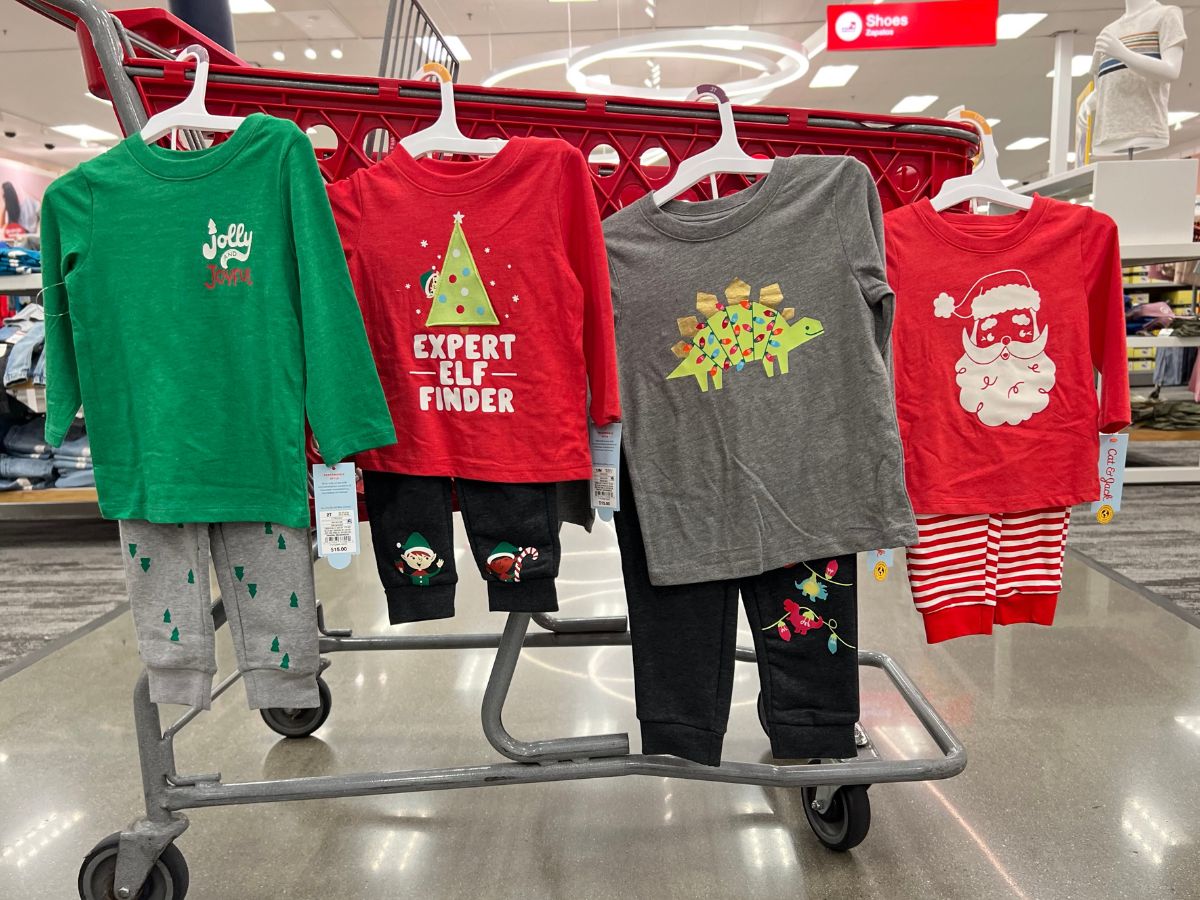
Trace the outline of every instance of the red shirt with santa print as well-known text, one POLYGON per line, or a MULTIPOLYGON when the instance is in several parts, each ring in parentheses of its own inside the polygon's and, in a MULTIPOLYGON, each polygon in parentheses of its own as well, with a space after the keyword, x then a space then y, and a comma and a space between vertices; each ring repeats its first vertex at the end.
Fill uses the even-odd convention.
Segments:
POLYGON ((613 320, 606 254, 591 180, 582 154, 561 140, 515 137, 493 157, 464 162, 412 158, 400 145, 384 160, 329 186, 329 194, 381 382, 396 426, 398 443, 356 455, 359 466, 372 470, 506 482, 543 482, 591 478, 587 415, 600 425, 620 419, 613 320))
POLYGON ((1067 506, 1098 499, 1099 432, 1114 432, 1129 424, 1130 413, 1120 256, 1116 226, 1110 218, 1092 209, 1036 196, 1030 210, 999 217, 935 211, 927 199, 892 211, 885 216, 888 279, 897 296, 892 342, 898 419, 905 456, 906 483, 914 511, 921 513, 983 513, 1067 506), (1094 384, 1094 370, 1102 377, 1099 399, 1094 384))

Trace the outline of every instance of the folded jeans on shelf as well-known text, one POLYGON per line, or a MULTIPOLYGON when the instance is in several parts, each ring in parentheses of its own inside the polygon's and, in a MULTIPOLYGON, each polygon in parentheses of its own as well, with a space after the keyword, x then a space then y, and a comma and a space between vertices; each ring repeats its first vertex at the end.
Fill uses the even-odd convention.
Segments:
POLYGON ((90 442, 86 434, 73 438, 68 435, 68 438, 64 440, 54 452, 56 457, 67 457, 71 458, 82 457, 91 458, 90 442))
POLYGON ((46 419, 45 415, 39 415, 21 425, 15 426, 8 431, 4 439, 3 449, 14 453, 31 454, 39 454, 48 452, 52 449, 45 439, 44 430, 46 419))
POLYGON ((8 356, 4 379, 5 387, 26 380, 34 369, 33 360, 35 353, 39 353, 45 341, 45 326, 43 322, 35 322, 25 335, 14 345, 8 356))
POLYGON ((5 478, 0 478, 0 492, 30 491, 44 489, 50 487, 51 482, 40 479, 33 479, 23 477, 11 479, 5 478))
POLYGON ((61 471, 72 471, 89 469, 93 468, 93 459, 90 457, 82 457, 64 456, 55 454, 52 461, 55 469, 61 471))
POLYGON ((0 478, 20 478, 49 479, 53 477, 54 461, 47 459, 32 459, 24 457, 0 455, 0 478))
POLYGON ((55 487, 62 488, 74 488, 95 487, 95 480, 94 469, 89 468, 70 472, 60 475, 54 484, 55 487))
POLYGON ((0 454, 6 456, 14 458, 33 460, 52 460, 53 456, 49 451, 26 453, 13 451, 5 449, 0 454))

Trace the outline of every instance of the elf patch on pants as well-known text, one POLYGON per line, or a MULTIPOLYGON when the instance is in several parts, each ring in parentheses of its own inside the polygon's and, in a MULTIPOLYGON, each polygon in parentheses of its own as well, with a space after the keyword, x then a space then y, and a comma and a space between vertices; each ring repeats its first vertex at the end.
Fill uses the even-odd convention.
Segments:
POLYGON ((396 545, 400 550, 400 559, 393 563, 397 571, 408 576, 413 585, 422 586, 430 585, 432 579, 442 572, 445 560, 438 558, 433 562, 436 555, 429 545, 427 539, 419 532, 412 532, 403 544, 396 545))
POLYGON ((455 489, 473 556, 488 586, 489 606, 494 611, 553 611, 558 608, 554 583, 559 563, 557 487, 554 483, 513 484, 369 471, 364 471, 364 491, 379 574, 387 597, 390 621, 394 624, 453 616, 458 575, 454 558, 452 504, 455 489))

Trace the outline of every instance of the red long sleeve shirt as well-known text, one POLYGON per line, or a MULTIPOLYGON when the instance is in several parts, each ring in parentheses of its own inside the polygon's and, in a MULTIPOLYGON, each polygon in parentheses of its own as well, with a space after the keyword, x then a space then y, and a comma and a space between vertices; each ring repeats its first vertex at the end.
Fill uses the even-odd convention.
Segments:
POLYGON ((1111 218, 1087 208, 1036 196, 1030 211, 996 217, 934 211, 927 199, 885 215, 888 278, 897 296, 893 344, 897 412, 904 451, 906 484, 914 510, 919 513, 985 513, 1071 505, 1098 499, 1099 432, 1114 432, 1129 424, 1130 411, 1119 244, 1116 227, 1111 218), (1094 385, 1094 369, 1102 376, 1099 399, 1094 385))
POLYGON ((329 186, 329 194, 379 374, 397 430, 397 444, 357 455, 357 462, 366 469, 506 482, 542 482, 590 478, 587 413, 599 425, 620 419, 612 309, 606 257, 597 206, 583 156, 564 141, 515 137, 494 157, 470 162, 415 160, 400 146, 383 161, 329 186))

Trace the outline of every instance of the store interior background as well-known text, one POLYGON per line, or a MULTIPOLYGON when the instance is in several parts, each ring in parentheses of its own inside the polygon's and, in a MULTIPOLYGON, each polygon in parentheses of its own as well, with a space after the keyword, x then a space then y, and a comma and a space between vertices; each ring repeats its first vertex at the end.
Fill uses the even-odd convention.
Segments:
MULTIPOLYGON (((1194 683, 1200 621, 1200 484, 1130 485, 1115 521, 1102 527, 1083 510, 1073 520, 1067 576, 1074 598, 1062 625, 1015 645, 1007 634, 991 647, 929 650, 914 638, 916 624, 902 576, 864 599, 864 621, 873 618, 869 604, 888 605, 868 626, 868 636, 897 642, 897 655, 933 693, 974 704, 964 739, 980 751, 969 801, 956 783, 895 793, 890 830, 877 836, 887 855, 864 895, 889 896, 889 878, 926 852, 954 860, 965 845, 976 856, 979 896, 1051 896, 1030 885, 1069 884, 1058 896, 1114 896, 1118 882, 1129 896, 1195 896, 1197 871, 1176 854, 1194 852, 1196 787, 1183 786, 1173 809, 1163 784, 1145 783, 1141 793, 1116 789, 1127 769, 1144 765, 1158 729, 1187 729, 1193 751, 1200 710, 1185 683, 1163 689, 1181 670, 1194 683), (1057 851, 1022 857, 1004 851, 1001 831, 1073 852, 1086 832, 1064 832, 1079 808, 1086 823, 1117 808, 1145 839, 1099 840, 1068 882, 1054 882, 1057 851), (1092 704, 1119 706, 1126 735, 1093 756, 1092 704), (1060 699, 1028 712, 1020 698, 1049 684, 1068 685, 1060 699), (1007 753, 1013 769, 1011 792, 995 774, 1007 753), (957 821, 925 846, 911 835, 957 821), (1157 803, 1157 832, 1139 820, 1157 803), (990 814, 1006 818, 985 841, 990 814), (1139 852, 1144 870, 1121 868, 1139 852)), ((1073 30, 1078 63, 1071 96, 1083 90, 1096 34, 1123 11, 1121 2, 1002 1, 1003 14, 1047 13, 1027 31, 994 47, 864 53, 818 53, 804 79, 770 93, 763 105, 887 113, 908 97, 935 98, 912 113, 937 117, 962 104, 994 120, 1002 175, 1022 183, 1047 174, 1049 143, 1007 150, 1015 141, 1049 137, 1054 33, 1073 30), (845 85, 818 89, 810 84, 824 66, 857 66, 845 85)), ((9 723, 31 722, 58 696, 73 696, 46 719, 46 742, 79 740, 80 719, 108 702, 127 718, 127 690, 137 672, 132 627, 119 620, 126 600, 115 522, 0 517, 0 681, 31 673, 29 668, 102 622, 84 665, 105 670, 110 683, 76 694, 66 674, 10 705, 9 723)), ((473 84, 524 57, 665 28, 747 26, 803 42, 824 29, 825 3, 802 0, 747 2, 493 0, 489 2, 426 0, 425 10, 461 54, 460 83, 473 84)), ((114 145, 120 133, 110 105, 86 94, 78 47, 71 33, 9 2, 0 0, 0 156, 35 177, 52 177, 114 145), (54 128, 83 125, 73 138, 54 128)), ((272 11, 234 15, 238 56, 266 68, 371 75, 378 69, 387 0, 271 0, 272 11)), ((234 770, 272 777, 379 764, 394 750, 360 713, 309 757, 249 721, 238 697, 205 728, 254 732, 235 752, 234 770)), ((410 858, 444 845, 461 864, 474 853, 504 854, 507 844, 469 830, 476 793, 469 791, 438 807, 411 803, 402 814, 380 802, 369 830, 385 872, 402 873, 410 858), (420 822, 444 814, 445 831, 420 822)), ((342 691, 377 685, 400 722, 443 714, 385 688, 426 677, 454 683, 457 707, 446 713, 466 730, 475 725, 488 655, 476 652, 430 671, 417 658, 392 669, 380 653, 358 670, 342 665, 342 691)), ((590 708, 596 674, 550 653, 532 655, 537 678, 563 677, 548 711, 518 721, 531 731, 562 729, 559 705, 594 710, 574 722, 578 734, 632 725, 623 668, 600 672, 606 700, 590 708)), ((1200 157, 1200 3, 1180 2, 1192 41, 1171 92, 1172 144, 1146 158, 1200 157)), ((742 836, 737 867, 757 858, 760 896, 782 896, 790 868, 771 871, 779 858, 810 867, 818 851, 792 849, 760 822, 742 836)), ((674 87, 744 78, 737 67, 706 61, 662 59, 655 74, 642 59, 605 64, 613 82, 638 84, 648 77, 674 87)), ((122 738, 122 756, 105 757, 100 798, 124 812, 138 808, 134 747, 122 738)), ((309 812, 263 844, 322 845, 332 858, 359 852, 345 837, 324 845, 327 823, 315 804, 309 812)), ((1131 443, 1130 464, 1195 465, 1200 453, 1198 439, 1131 443)), ((576 808, 559 836, 584 864, 606 858, 590 841, 595 822, 576 808)), ((728 811, 705 796, 704 785, 681 788, 675 804, 702 829, 728 811)), ((620 786, 632 818, 663 815, 657 805, 670 786, 620 786)), ((742 696, 730 730, 743 732, 733 749, 752 759, 764 749, 742 696)), ((504 86, 569 91, 560 66, 513 77, 504 86)), ((640 833, 631 872, 655 872, 656 830, 640 833)), ((379 625, 377 597, 338 610, 358 628, 379 625)), ((414 742, 420 762, 443 763, 429 748, 458 734, 441 726, 414 742)), ((575 787, 529 791, 549 817, 575 787)), ((905 896, 967 896, 914 876, 905 896)), ((212 829, 204 838, 211 871, 233 842, 212 829)), ((809 872, 812 897, 845 885, 821 868, 809 872)), ((1178 772, 1188 758, 1170 737, 1164 744, 1163 768, 1178 772)), ((198 741, 186 748, 198 769, 224 747, 198 741)), ((343 800, 331 820, 350 833, 361 826, 343 800)), ((690 897, 713 889, 698 861, 690 897)), ((602 877, 590 875, 581 896, 607 896, 602 877)), ((357 566, 349 588, 366 592, 370 566, 357 566)), ((303 869, 270 884, 334 876, 303 869)), ((491 631, 500 623, 480 614, 462 626, 491 631)), ((917 753, 897 730, 884 749, 917 753)), ((505 811, 488 791, 488 815, 501 822, 505 811)), ((211 816, 236 828, 244 821, 232 810, 211 816)), ((760 821, 772 812, 747 804, 742 816, 760 821)), ((325 571, 326 598, 346 586, 325 571)), ((354 697, 346 695, 337 715, 349 719, 354 697)), ((620 612, 620 604, 608 597, 596 612, 620 612)), ((578 796, 601 799, 604 788, 590 785, 578 796)), ((136 0, 105 4, 114 9, 149 5, 136 0)), ((0 726, 0 778, 8 758, 0 726)), ((76 842, 90 844, 99 819, 76 842)), ((563 896, 549 887, 526 896, 563 896)))
MULTIPOLYGON (((1031 25, 1014 20, 1000 33, 1028 29, 991 47, 881 52, 814 52, 806 77, 773 91, 762 104, 881 113, 897 109, 920 115, 942 116, 962 104, 993 120, 1003 176, 1021 183, 1047 175, 1055 33, 1074 31, 1073 98, 1086 84, 1095 35, 1124 9, 1119 2, 1007 2, 1001 3, 1001 15, 1046 14, 1031 25), (815 87, 825 66, 856 67, 842 86, 815 87), (1011 147, 1026 138, 1044 139, 1028 150, 1011 147)), ((431 0, 425 8, 461 59, 460 83, 481 83, 491 74, 537 55, 668 28, 750 27, 819 47, 825 2, 682 3, 677 0, 597 0, 569 3, 532 0, 451 3, 431 0)), ((113 145, 119 133, 111 105, 86 93, 78 46, 69 31, 13 5, 0 30, 0 83, 21 88, 6 91, 0 106, 0 160, 14 161, 33 180, 57 174, 113 145), (63 126, 84 126, 77 139, 54 129, 63 126)), ((0 666, 68 632, 125 599, 117 560, 107 552, 108 527, 83 521, 73 528, 1 524, 0 564, 28 573, 13 586, 28 613, 0 633, 0 666), (59 554, 61 540, 77 547, 97 589, 84 598, 50 584, 56 603, 46 605, 46 569, 30 563, 42 554, 59 554)), ((1160 597, 1182 615, 1200 623, 1200 583, 1193 577, 1200 559, 1200 516, 1195 515, 1200 484, 1131 485, 1121 514, 1103 528, 1084 515, 1075 516, 1071 548, 1160 597)), ((368 75, 378 70, 387 5, 386 0, 234 0, 232 10, 272 7, 272 11, 233 14, 237 53, 251 64, 293 70, 368 75)), ((608 61, 589 71, 621 84, 656 84, 670 88, 747 78, 748 70, 712 60, 654 59, 655 72, 644 59, 608 61)), ((1200 52, 1185 53, 1181 77, 1171 86, 1172 145, 1138 158, 1178 158, 1200 154, 1200 52)), ((1130 464, 1195 465, 1200 456, 1200 440, 1136 441, 1130 449, 1130 464)), ((504 86, 570 91, 561 64, 505 78, 504 86)), ((1185 2, 1185 26, 1200 29, 1200 16, 1185 2)), ((145 2, 107 2, 114 9, 144 6, 145 2)))

